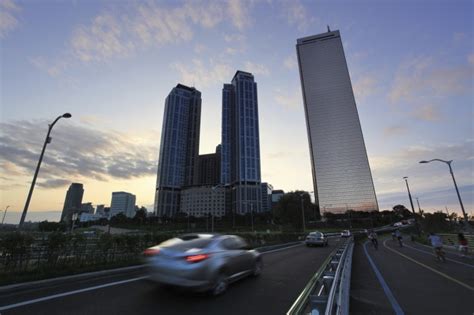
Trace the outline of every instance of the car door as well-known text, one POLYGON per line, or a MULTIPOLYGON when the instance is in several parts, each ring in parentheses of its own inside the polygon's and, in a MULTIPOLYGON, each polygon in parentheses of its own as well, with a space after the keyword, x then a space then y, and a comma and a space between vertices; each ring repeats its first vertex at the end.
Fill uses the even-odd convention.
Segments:
POLYGON ((238 268, 239 272, 241 272, 254 269, 253 268, 254 262, 254 256, 253 254, 249 252, 247 243, 241 238, 235 235, 234 239, 236 248, 239 250, 239 258, 238 262, 239 264, 238 268))

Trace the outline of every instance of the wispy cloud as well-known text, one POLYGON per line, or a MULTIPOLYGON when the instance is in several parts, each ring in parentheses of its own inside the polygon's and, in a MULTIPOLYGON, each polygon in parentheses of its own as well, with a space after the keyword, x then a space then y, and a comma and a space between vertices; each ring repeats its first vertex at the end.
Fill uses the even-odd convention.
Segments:
MULTIPOLYGON (((109 12, 104 12, 94 17, 90 23, 78 26, 74 31, 61 57, 56 60, 47 60, 43 57, 35 57, 30 60, 33 65, 51 75, 56 76, 76 62, 86 63, 107 61, 113 58, 127 57, 150 46, 161 46, 167 44, 176 44, 192 40, 197 27, 208 29, 230 21, 232 26, 240 32, 252 24, 250 7, 254 4, 236 0, 226 2, 216 1, 209 2, 188 0, 170 7, 165 5, 161 2, 156 1, 138 2, 127 11, 120 14, 109 12)), ((201 46, 195 46, 199 53, 203 51, 201 46)))
POLYGON ((469 67, 461 66, 451 67, 447 65, 439 64, 435 63, 435 59, 432 57, 420 56, 409 60, 401 64, 397 72, 389 93, 389 100, 393 103, 405 102, 416 103, 423 99, 426 103, 426 97, 446 97, 453 94, 463 93, 470 90, 470 86, 472 71, 469 67))
POLYGON ((188 63, 179 62, 171 65, 171 67, 179 72, 181 83, 193 86, 197 83, 199 83, 199 88, 203 88, 215 84, 221 84, 227 81, 231 78, 233 71, 235 71, 229 64, 218 62, 211 60, 207 63, 206 63, 200 59, 195 59, 188 63))
POLYGON ((363 100, 377 92, 378 88, 377 87, 377 81, 374 75, 366 74, 360 77, 354 81, 353 87, 355 96, 357 101, 363 101, 363 100))
POLYGON ((283 0, 281 4, 283 15, 286 19, 289 25, 294 26, 300 31, 305 31, 317 20, 308 14, 308 9, 298 0, 283 0))
POLYGON ((301 90, 297 88, 291 91, 287 90, 284 91, 280 90, 276 90, 275 93, 276 94, 275 98, 274 98, 277 103, 283 106, 288 109, 297 109, 301 107, 303 102, 302 100, 301 91, 301 90))
MULTIPOLYGON (((157 145, 151 145, 141 139, 134 138, 112 131, 100 131, 69 122, 63 122, 52 135, 52 141, 45 156, 41 172, 42 179, 37 185, 47 188, 60 187, 78 178, 91 178, 99 180, 108 180, 109 178, 126 179, 156 175, 156 158, 158 150, 157 145)), ((41 131, 46 132, 47 121, 13 121, 8 123, 1 123, 0 148, 1 169, 5 177, 16 177, 20 175, 30 175, 36 165, 44 135, 41 131)))
POLYGON ((252 73, 255 75, 262 75, 267 76, 270 74, 270 70, 264 65, 262 64, 258 64, 248 61, 247 60, 244 64, 244 70, 252 73))
POLYGON ((408 131, 408 128, 406 126, 400 125, 395 125, 393 126, 385 127, 383 131, 385 137, 386 136, 395 136, 399 135, 404 134, 408 131))
POLYGON ((415 109, 415 110, 412 114, 412 116, 418 119, 425 121, 430 121, 432 122, 439 121, 441 116, 438 109, 433 105, 432 104, 428 104, 421 107, 415 109))
POLYGON ((297 68, 298 64, 297 65, 297 60, 295 54, 291 54, 293 55, 290 55, 285 59, 283 63, 286 69, 293 70, 297 68))
POLYGON ((19 25, 18 19, 14 15, 20 11, 20 7, 12 0, 0 0, 0 38, 4 38, 19 25))

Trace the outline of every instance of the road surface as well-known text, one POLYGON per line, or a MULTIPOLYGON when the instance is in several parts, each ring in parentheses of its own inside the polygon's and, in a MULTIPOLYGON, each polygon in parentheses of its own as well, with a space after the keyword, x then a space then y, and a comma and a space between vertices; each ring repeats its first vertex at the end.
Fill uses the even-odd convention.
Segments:
POLYGON ((0 299, 0 311, 2 315, 13 314, 157 314, 284 314, 289 309, 311 277, 334 249, 340 239, 331 239, 327 248, 314 247, 308 248, 303 245, 273 251, 263 254, 264 270, 259 278, 247 278, 232 284, 224 295, 217 297, 171 290, 147 281, 144 270, 136 270, 122 274, 80 281, 68 281, 63 284, 12 292, 2 292, 0 299))

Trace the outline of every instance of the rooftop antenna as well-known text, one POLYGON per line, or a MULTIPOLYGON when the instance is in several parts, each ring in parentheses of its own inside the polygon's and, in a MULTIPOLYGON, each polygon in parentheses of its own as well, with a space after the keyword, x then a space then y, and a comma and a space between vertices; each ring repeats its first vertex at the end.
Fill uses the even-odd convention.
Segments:
POLYGON ((330 32, 331 32, 329 25, 327 25, 327 31, 330 32))

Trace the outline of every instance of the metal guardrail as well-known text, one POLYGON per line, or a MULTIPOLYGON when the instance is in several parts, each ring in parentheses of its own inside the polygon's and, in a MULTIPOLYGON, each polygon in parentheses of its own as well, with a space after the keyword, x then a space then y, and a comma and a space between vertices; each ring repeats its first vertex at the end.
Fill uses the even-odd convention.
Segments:
POLYGON ((324 314, 328 315, 337 314, 345 315, 349 314, 349 297, 353 247, 354 246, 353 237, 346 239, 329 255, 320 268, 310 280, 302 292, 287 313, 287 315, 306 314, 316 315, 317 314, 324 314))

